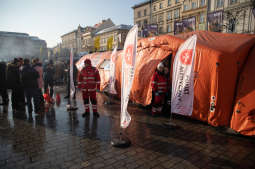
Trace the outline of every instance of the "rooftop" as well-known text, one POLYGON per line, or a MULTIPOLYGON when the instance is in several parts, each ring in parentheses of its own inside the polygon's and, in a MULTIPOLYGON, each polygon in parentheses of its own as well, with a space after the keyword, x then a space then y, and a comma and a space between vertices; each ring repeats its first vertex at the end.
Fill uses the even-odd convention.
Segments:
POLYGON ((29 37, 29 34, 25 33, 14 32, 0 31, 0 36, 9 36, 22 37, 29 37))
POLYGON ((79 27, 80 27, 83 32, 86 28, 87 27, 82 27, 79 25, 77 29, 74 30, 64 34, 60 37, 62 37, 77 31, 79 27))
POLYGON ((147 0, 140 3, 136 4, 132 7, 134 9, 142 6, 147 4, 151 2, 151 0, 147 0))
POLYGON ((10 37, 14 37, 19 38, 17 37, 22 38, 29 39, 35 41, 45 41, 36 36, 29 36, 29 34, 27 33, 11 32, 4 31, 0 31, 0 36, 10 37))
POLYGON ((112 27, 104 29, 96 33, 96 35, 97 35, 109 32, 116 30, 129 30, 133 27, 130 25, 126 25, 122 24, 120 25, 112 26, 112 27))

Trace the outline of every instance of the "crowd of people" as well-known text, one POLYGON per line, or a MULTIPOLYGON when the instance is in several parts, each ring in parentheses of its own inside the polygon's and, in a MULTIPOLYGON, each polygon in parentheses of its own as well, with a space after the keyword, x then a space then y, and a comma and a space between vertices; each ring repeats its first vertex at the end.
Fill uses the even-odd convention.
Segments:
MULTIPOLYGON (((56 67, 51 60, 43 65, 38 58, 32 59, 31 63, 29 59, 15 58, 13 61, 7 64, 4 62, 0 62, 0 95, 2 98, 3 112, 7 112, 8 110, 9 99, 7 90, 11 90, 11 104, 13 113, 17 113, 20 111, 25 111, 25 106, 26 104, 29 115, 31 115, 33 111, 37 114, 44 112, 44 105, 45 99, 42 94, 48 94, 50 104, 54 103, 53 96, 54 90, 53 92, 56 71, 56 67)), ((157 116, 169 110, 171 97, 171 92, 168 65, 166 61, 159 63, 153 76, 151 85, 152 89, 151 116, 157 116)), ((77 79, 77 70, 74 65, 74 81, 76 86, 81 90, 83 98, 85 111, 83 114, 83 118, 89 114, 89 99, 92 104, 92 108, 95 116, 99 116, 97 109, 96 91, 100 90, 100 77, 97 69, 91 65, 91 61, 87 58, 84 64, 85 66, 79 74, 77 79), (78 80, 78 84, 76 83, 76 79, 78 80)), ((70 71, 69 64, 66 64, 65 73, 66 71, 67 89, 65 98, 70 99, 70 71)))
MULTIPOLYGON (((2 98, 3 112, 8 112, 9 99, 8 90, 10 90, 11 105, 14 114, 27 111, 25 107, 26 104, 29 115, 32 115, 33 110, 37 114, 42 114, 45 110, 44 106, 46 100, 50 104, 54 104, 53 93, 54 85, 57 80, 55 76, 59 72, 65 72, 66 76, 60 78, 67 83, 66 90, 67 88, 65 99, 75 99, 75 93, 73 97, 74 98, 70 98, 70 65, 66 62, 64 69, 58 70, 56 64, 53 64, 53 61, 46 62, 43 66, 38 58, 33 59, 30 63, 30 59, 15 58, 11 63, 0 62, 0 76, 1 80, 0 87, 0 95, 2 98), (48 96, 49 100, 44 96, 46 95, 48 96)), ((73 73, 74 85, 77 86, 77 80, 78 78, 78 88, 81 90, 83 98, 85 112, 83 113, 83 117, 89 115, 89 100, 91 101, 94 115, 97 117, 99 117, 97 110, 96 91, 100 89, 100 78, 99 73, 97 69, 91 65, 91 62, 88 58, 85 62, 85 67, 81 71, 78 77, 77 76, 78 72, 75 66, 73 68, 73 73)))
MULTIPOLYGON (((53 94, 53 79, 54 71, 53 62, 51 61, 47 63, 43 66, 38 58, 32 59, 32 62, 28 59, 19 58, 15 58, 14 60, 9 63, 1 62, 0 65, 0 78, 1 83, 0 88, 0 94, 2 98, 3 112, 7 112, 8 105, 9 103, 8 90, 12 91, 11 92, 11 104, 13 113, 17 113, 21 111, 25 111, 25 104, 27 107, 28 113, 31 115, 33 111, 37 114, 39 114, 44 111, 44 103, 43 92, 46 93, 50 90, 49 95, 52 96, 53 94)), ((54 100, 50 100, 51 104, 54 100)))

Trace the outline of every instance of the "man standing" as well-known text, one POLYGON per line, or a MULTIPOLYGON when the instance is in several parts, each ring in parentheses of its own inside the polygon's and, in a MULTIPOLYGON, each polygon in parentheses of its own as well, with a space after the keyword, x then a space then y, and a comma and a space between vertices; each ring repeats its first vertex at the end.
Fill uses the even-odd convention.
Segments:
POLYGON ((34 96, 38 99, 35 100, 38 100, 37 104, 39 104, 35 107, 41 108, 37 111, 39 112, 43 112, 44 110, 44 100, 42 92, 42 89, 44 85, 43 78, 43 69, 42 65, 39 60, 40 59, 36 58, 32 60, 32 65, 33 63, 32 67, 38 72, 39 76, 39 78, 37 80, 38 87, 37 90, 37 94, 34 96))
POLYGON ((39 78, 39 73, 32 67, 31 66, 28 59, 24 59, 24 65, 21 71, 21 80, 24 87, 25 95, 27 101, 28 111, 30 116, 32 113, 32 97, 34 101, 35 111, 36 113, 39 109, 38 104, 39 101, 37 97, 34 97, 37 95, 38 85, 37 79, 39 78))
POLYGON ((11 89, 12 91, 11 97, 12 105, 13 112, 15 113, 18 111, 24 111, 25 106, 24 108, 25 103, 24 92, 23 88, 21 84, 20 77, 20 67, 22 66, 20 61, 16 58, 15 58, 12 63, 9 63, 7 67, 7 88, 11 89))
POLYGON ((53 96, 53 92, 54 78, 54 74, 55 72, 53 62, 51 59, 50 61, 45 67, 43 71, 44 71, 43 77, 45 78, 43 78, 44 82, 44 93, 47 93, 48 89, 49 86, 50 89, 50 93, 51 103, 53 102, 52 98, 53 96))
POLYGON ((7 68, 6 67, 6 63, 4 62, 0 62, 0 83, 1 81, 0 86, 0 94, 2 97, 2 99, 3 103, 2 103, 4 107, 4 112, 7 112, 8 102, 9 102, 7 90, 6 77, 6 72, 7 68))
POLYGON ((84 62, 85 66, 81 71, 78 78, 78 88, 82 90, 85 111, 82 116, 84 117, 87 115, 89 115, 89 98, 92 104, 93 112, 96 117, 99 117, 99 115, 97 111, 97 105, 96 94, 96 90, 100 90, 100 78, 98 70, 94 67, 92 67, 90 59, 86 59, 84 62))
POLYGON ((152 78, 152 95, 153 99, 152 106, 152 116, 155 116, 161 113, 162 111, 162 107, 164 103, 165 98, 167 91, 167 79, 164 73, 164 67, 163 63, 159 63, 157 67, 157 69, 154 74, 152 78))

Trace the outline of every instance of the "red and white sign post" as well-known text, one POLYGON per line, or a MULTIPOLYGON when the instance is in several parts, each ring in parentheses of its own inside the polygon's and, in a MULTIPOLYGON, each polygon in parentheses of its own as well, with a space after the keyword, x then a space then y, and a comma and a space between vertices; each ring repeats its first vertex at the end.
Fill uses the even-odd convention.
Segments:
MULTIPOLYGON (((136 54, 137 48, 137 42, 138 28, 136 24, 129 32, 126 38, 126 40, 124 46, 123 54, 122 59, 122 73, 121 94, 121 109, 120 122, 120 126, 123 130, 124 129, 128 127, 131 121, 131 117, 127 110, 128 103, 129 101, 129 97, 130 91, 132 87, 134 77, 135 69, 136 54)), ((128 146, 130 145, 130 141, 126 138, 122 138, 122 132, 120 132, 120 136, 118 140, 114 140, 112 141, 112 145, 118 147, 128 146)))

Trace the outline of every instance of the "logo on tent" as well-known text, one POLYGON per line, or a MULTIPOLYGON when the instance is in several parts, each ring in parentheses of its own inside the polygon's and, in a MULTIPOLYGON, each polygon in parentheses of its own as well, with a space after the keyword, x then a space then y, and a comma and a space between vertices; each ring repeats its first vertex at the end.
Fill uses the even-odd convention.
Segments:
POLYGON ((182 64, 186 65, 190 65, 192 60, 192 54, 193 50, 191 49, 187 49, 185 50, 181 53, 180 60, 182 64))
POLYGON ((125 54, 125 58, 126 64, 131 65, 132 65, 134 61, 133 49, 134 47, 132 43, 131 45, 129 45, 126 49, 125 54))

